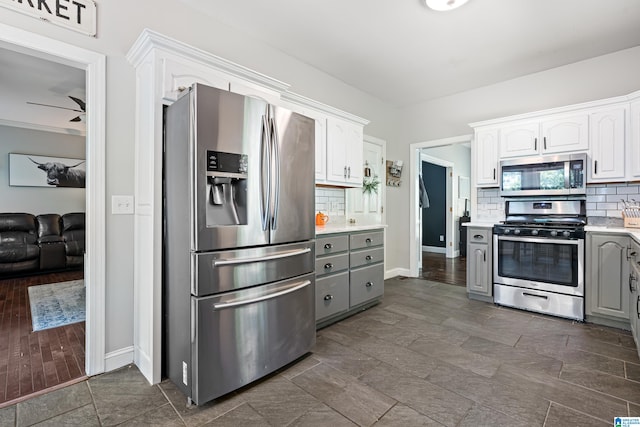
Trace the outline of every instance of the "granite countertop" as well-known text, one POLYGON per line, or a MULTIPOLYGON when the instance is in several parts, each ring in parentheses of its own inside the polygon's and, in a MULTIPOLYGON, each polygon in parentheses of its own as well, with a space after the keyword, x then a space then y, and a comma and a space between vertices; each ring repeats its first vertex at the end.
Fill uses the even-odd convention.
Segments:
POLYGON ((334 222, 330 222, 323 226, 316 226, 316 235, 322 235, 326 234, 339 233, 370 230, 377 229, 385 228, 388 226, 386 224, 376 223, 358 222, 354 223, 349 223, 345 221, 334 222))

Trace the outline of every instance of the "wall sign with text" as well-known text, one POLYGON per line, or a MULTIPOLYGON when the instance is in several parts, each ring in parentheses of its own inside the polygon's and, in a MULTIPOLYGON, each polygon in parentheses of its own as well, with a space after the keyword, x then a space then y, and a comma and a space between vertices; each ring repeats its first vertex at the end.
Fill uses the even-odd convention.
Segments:
POLYGON ((0 0, 0 7, 4 7, 16 11, 50 22, 56 25, 82 33, 91 36, 96 36, 96 23, 97 19, 96 4, 91 0, 0 0))

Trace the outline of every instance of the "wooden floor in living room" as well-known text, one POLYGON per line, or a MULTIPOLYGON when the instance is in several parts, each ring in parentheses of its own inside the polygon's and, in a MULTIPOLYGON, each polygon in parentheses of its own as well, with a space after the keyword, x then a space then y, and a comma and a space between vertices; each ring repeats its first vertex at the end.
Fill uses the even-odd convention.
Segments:
POLYGON ((426 279, 442 283, 459 286, 466 286, 466 257, 446 258, 445 254, 426 252, 422 252, 422 276, 426 279))
POLYGON ((14 403, 28 396, 85 378, 85 321, 42 331, 33 331, 31 313, 27 287, 37 285, 83 279, 83 271, 69 271, 15 278, 0 279, 0 407, 14 403))

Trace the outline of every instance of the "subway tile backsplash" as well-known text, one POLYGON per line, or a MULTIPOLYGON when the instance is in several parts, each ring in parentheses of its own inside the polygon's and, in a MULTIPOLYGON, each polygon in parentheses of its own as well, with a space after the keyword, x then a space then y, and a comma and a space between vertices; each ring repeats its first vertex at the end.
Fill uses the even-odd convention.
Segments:
POLYGON ((315 200, 316 212, 320 211, 330 216, 337 217, 345 216, 345 190, 340 188, 333 188, 315 187, 315 200))
MULTIPOLYGON (((624 206, 624 201, 633 203, 635 199, 640 204, 640 184, 636 183, 621 183, 619 184, 591 184, 587 185, 587 196, 586 203, 587 217, 605 217, 615 219, 621 219, 621 212, 624 206)), ((495 188, 486 189, 480 188, 477 191, 477 208, 478 206, 477 220, 482 221, 499 221, 504 220, 505 214, 505 204, 503 198, 499 196, 499 190, 495 188)))

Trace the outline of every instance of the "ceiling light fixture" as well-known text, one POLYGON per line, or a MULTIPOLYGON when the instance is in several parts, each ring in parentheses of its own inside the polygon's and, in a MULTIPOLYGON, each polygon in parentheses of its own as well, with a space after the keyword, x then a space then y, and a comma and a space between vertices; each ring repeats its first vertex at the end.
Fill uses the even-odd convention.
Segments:
POLYGON ((437 11, 447 11, 452 10, 461 6, 465 4, 469 0, 425 0, 426 5, 430 8, 437 11))

